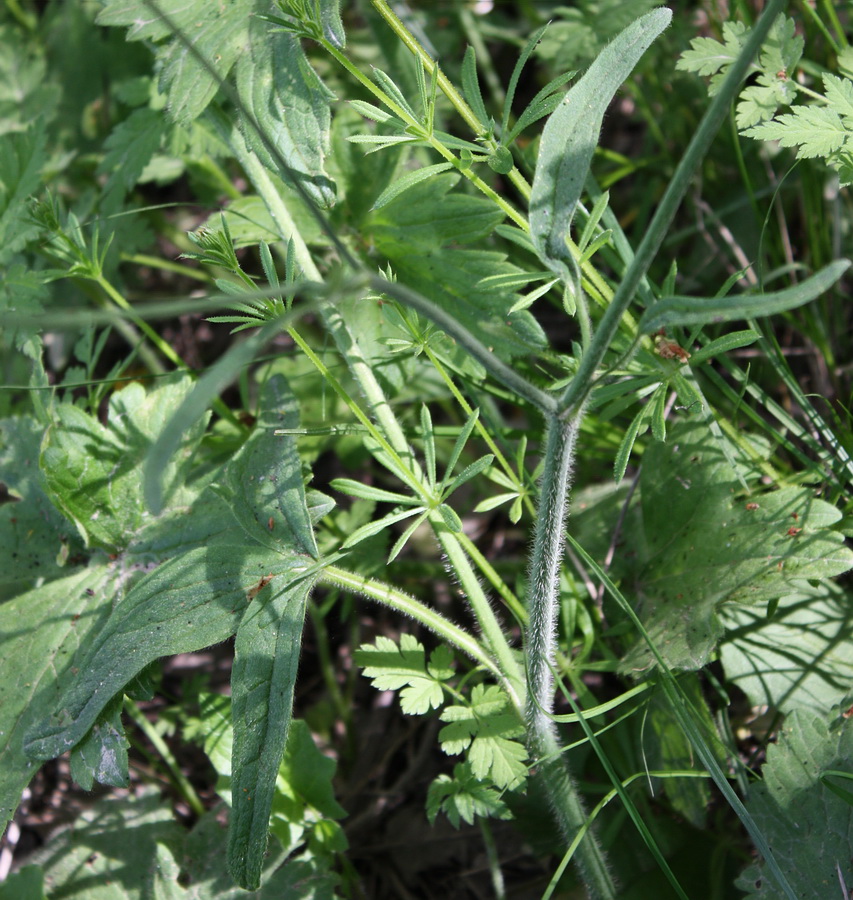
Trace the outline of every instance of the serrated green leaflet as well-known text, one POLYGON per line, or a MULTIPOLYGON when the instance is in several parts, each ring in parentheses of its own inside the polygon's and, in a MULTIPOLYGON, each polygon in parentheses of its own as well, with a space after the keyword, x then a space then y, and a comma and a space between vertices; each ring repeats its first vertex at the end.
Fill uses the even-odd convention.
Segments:
POLYGON ((455 705, 448 707, 440 715, 441 720, 448 723, 440 730, 439 737, 444 753, 457 754, 467 751, 467 758, 474 776, 479 779, 489 778, 498 787, 513 789, 520 786, 527 776, 527 752, 523 744, 514 739, 523 734, 523 728, 518 718, 507 711, 507 696, 496 686, 476 685, 472 691, 470 706, 455 705))
POLYGON ((129 190, 136 184, 145 167, 158 149, 166 129, 166 123, 161 111, 148 108, 136 109, 114 130, 104 144, 108 150, 98 167, 98 174, 107 174, 109 178, 105 188, 107 192, 117 189, 129 190))
POLYGON ((98 24, 128 27, 128 40, 158 40, 170 38, 166 44, 158 48, 158 57, 162 64, 160 88, 168 93, 170 114, 177 122, 188 123, 201 114, 216 94, 221 79, 226 77, 244 49, 247 30, 255 0, 239 0, 226 4, 211 4, 204 0, 167 0, 156 4, 141 0, 107 0, 97 17, 98 24), (206 65, 173 34, 172 25, 193 35, 195 50, 205 59, 206 65), (168 22, 159 13, 160 9, 169 18, 168 22))
POLYGON ((444 693, 440 682, 453 674, 450 665, 452 658, 446 648, 439 648, 431 655, 428 667, 424 646, 411 635, 402 634, 399 647, 390 638, 378 637, 373 645, 361 645, 354 655, 355 662, 364 667, 364 675, 372 680, 375 687, 381 690, 400 690, 400 706, 406 714, 416 715, 440 707, 444 699, 444 693))
POLYGON ((592 156, 597 144, 603 116, 611 100, 650 44, 668 26, 672 13, 662 8, 643 16, 623 31, 599 56, 550 117, 543 131, 530 200, 530 232, 539 257, 556 274, 566 280, 573 280, 566 238, 587 177, 592 156))
MULTIPOLYGON (((848 771, 853 754, 853 731, 848 720, 839 717, 833 722, 827 717, 797 710, 786 720, 777 743, 768 747, 762 784, 752 788, 747 806, 772 845, 785 875, 799 900, 825 900, 842 895, 839 889, 839 870, 849 886, 851 879, 850 859, 853 855, 853 807, 830 790, 821 780, 823 773, 830 770, 848 771)), ((774 900, 779 894, 775 881, 763 863, 748 867, 736 884, 754 900, 774 900)))

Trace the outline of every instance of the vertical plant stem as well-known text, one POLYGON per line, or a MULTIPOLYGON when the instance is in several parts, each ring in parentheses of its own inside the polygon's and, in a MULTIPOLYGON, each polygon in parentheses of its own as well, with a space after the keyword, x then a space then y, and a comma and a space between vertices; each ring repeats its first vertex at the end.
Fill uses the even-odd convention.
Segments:
MULTIPOLYGON (((530 558, 528 605, 529 623, 525 638, 525 656, 528 668, 528 694, 526 716, 528 746, 538 768, 538 774, 546 786, 554 814, 566 840, 571 841, 586 825, 586 812, 577 787, 560 752, 560 746, 551 714, 553 697, 557 618, 559 609, 559 582, 576 438, 583 413, 579 411, 572 420, 562 421, 556 414, 548 417, 543 469, 533 551, 530 558)), ((616 888, 607 866, 605 854, 590 830, 578 845, 576 861, 591 897, 601 900, 616 898, 616 888)))

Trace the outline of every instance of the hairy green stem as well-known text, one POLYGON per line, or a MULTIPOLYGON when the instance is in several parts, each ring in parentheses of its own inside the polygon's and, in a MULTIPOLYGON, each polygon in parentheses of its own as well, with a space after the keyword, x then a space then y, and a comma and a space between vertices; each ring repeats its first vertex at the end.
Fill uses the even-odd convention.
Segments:
MULTIPOLYGON (((528 606, 529 624, 525 633, 525 656, 528 668, 528 694, 526 716, 528 746, 550 799, 555 817, 566 840, 571 842, 586 826, 587 816, 577 787, 564 761, 552 716, 559 590, 574 453, 582 412, 567 423, 554 414, 548 416, 543 470, 534 541, 528 572, 528 606)), ((608 870, 605 854, 590 830, 578 845, 576 861, 590 895, 598 900, 610 900, 616 896, 616 888, 608 870)))
POLYGON ((726 116, 754 57, 767 35, 776 17, 784 7, 786 0, 770 0, 737 59, 731 68, 720 90, 711 103, 681 160, 632 261, 599 323, 591 345, 581 358, 577 373, 559 400, 559 408, 564 418, 572 418, 591 390, 596 372, 610 348, 623 316, 634 298, 669 229, 678 208, 693 179, 696 170, 705 156, 715 135, 726 116))
POLYGON ((412 596, 376 579, 366 577, 349 572, 336 566, 326 566, 321 574, 320 583, 325 583, 378 602, 414 619, 494 674, 500 676, 497 667, 478 641, 467 632, 412 596))

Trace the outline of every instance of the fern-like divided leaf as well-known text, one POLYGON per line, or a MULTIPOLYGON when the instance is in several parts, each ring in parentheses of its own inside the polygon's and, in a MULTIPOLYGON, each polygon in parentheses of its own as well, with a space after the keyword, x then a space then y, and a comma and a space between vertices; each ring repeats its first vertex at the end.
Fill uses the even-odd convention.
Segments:
POLYGON ((412 715, 421 715, 440 707, 444 701, 443 683, 453 675, 453 656, 450 650, 442 645, 433 650, 427 664, 425 647, 412 635, 402 634, 399 647, 392 639, 380 636, 373 643, 360 646, 354 655, 356 663, 364 667, 364 675, 372 680, 373 686, 380 690, 400 691, 400 701, 403 712, 412 715))

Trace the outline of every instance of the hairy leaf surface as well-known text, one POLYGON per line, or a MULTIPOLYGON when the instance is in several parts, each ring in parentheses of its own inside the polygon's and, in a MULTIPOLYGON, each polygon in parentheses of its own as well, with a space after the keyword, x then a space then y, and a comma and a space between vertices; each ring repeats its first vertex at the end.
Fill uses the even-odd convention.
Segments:
POLYGON ((587 176, 607 106, 650 44, 668 26, 672 13, 667 8, 660 8, 644 16, 625 29, 602 52, 584 75, 571 89, 547 122, 543 131, 530 199, 530 232, 537 252, 544 264, 563 279, 574 280, 568 262, 570 258, 566 240, 587 176))
MULTIPOLYGON (((853 568, 853 551, 846 547, 842 535, 829 529, 841 516, 835 507, 815 497, 814 492, 805 488, 786 488, 763 494, 747 495, 712 431, 700 420, 682 422, 671 429, 666 444, 655 442, 646 450, 641 478, 641 502, 646 553, 636 586, 642 620, 662 655, 671 667, 694 669, 705 665, 724 629, 718 614, 724 603, 757 604, 795 592, 804 579, 825 579, 853 568)), ((643 670, 652 663, 645 641, 638 643, 621 664, 624 671, 643 670)))

